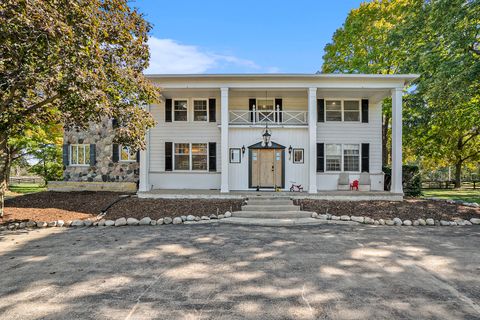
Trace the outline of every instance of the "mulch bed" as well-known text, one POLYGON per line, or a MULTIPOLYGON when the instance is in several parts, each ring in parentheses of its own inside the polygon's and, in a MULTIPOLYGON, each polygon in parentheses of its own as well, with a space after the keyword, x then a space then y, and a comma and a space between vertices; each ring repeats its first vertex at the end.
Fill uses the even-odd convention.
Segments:
POLYGON ((480 218, 480 208, 475 208, 467 207, 455 204, 450 204, 443 201, 438 201, 418 199, 406 199, 402 202, 378 201, 333 201, 304 199, 296 201, 297 204, 301 205, 303 210, 316 212, 320 214, 328 213, 334 215, 351 215, 366 216, 375 219, 392 219, 397 217, 403 220, 406 219, 413 220, 421 218, 431 218, 435 220, 452 220, 455 218, 461 218, 467 220, 471 218, 480 218))
POLYGON ((241 209, 242 200, 224 199, 226 200, 214 199, 143 199, 135 197, 131 197, 120 201, 111 207, 104 218, 112 220, 123 217, 131 217, 139 219, 149 216, 152 220, 167 217, 172 217, 184 215, 193 215, 198 216, 216 214, 222 214, 228 211, 237 211, 241 209))
POLYGON ((26 221, 30 220, 39 221, 70 220, 94 218, 105 208, 119 197, 123 193, 109 192, 39 192, 10 198, 5 201, 5 213, 3 219, 0 217, 0 223, 16 221, 26 221))

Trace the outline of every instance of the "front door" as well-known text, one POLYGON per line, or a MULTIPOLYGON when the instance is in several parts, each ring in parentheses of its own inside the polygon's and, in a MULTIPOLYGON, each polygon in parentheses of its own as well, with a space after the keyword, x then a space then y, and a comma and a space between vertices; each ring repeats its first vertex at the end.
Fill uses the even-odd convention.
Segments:
POLYGON ((283 149, 251 149, 252 154, 251 159, 251 167, 252 169, 250 173, 251 177, 251 187, 254 188, 258 187, 261 188, 266 188, 283 187, 283 149))

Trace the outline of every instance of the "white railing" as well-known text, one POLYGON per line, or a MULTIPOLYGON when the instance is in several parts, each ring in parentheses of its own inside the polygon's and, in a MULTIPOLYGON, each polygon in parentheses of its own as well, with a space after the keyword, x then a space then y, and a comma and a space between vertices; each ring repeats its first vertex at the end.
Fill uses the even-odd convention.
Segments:
POLYGON ((280 111, 277 106, 277 110, 256 110, 254 105, 253 110, 229 110, 229 123, 237 125, 268 124, 291 125, 308 125, 308 111, 280 111))

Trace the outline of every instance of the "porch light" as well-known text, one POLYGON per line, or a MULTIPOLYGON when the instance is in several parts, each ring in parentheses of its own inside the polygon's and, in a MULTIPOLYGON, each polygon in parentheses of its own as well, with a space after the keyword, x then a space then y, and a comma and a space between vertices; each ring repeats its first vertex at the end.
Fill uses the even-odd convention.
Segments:
POLYGON ((291 145, 290 145, 288 149, 288 152, 291 156, 293 149, 291 145))
POLYGON ((244 155, 246 151, 245 145, 243 145, 241 149, 242 155, 244 155))
POLYGON ((263 138, 262 145, 263 147, 268 146, 270 147, 271 145, 271 140, 270 142, 271 136, 271 135, 268 128, 268 125, 267 125, 264 132, 262 136, 263 138))

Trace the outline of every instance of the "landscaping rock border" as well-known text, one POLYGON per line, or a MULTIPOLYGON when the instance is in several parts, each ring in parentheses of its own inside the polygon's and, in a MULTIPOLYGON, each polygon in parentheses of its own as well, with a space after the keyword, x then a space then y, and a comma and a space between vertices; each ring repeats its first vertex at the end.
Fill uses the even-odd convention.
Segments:
POLYGON ((458 219, 454 219, 454 221, 439 220, 435 220, 430 218, 424 219, 420 218, 412 221, 413 220, 406 219, 402 221, 401 219, 397 217, 392 220, 390 219, 381 219, 375 220, 369 217, 359 216, 351 216, 345 215, 339 216, 328 214, 320 214, 313 212, 311 216, 313 218, 323 220, 334 220, 351 221, 356 222, 362 224, 385 225, 390 226, 461 226, 480 225, 480 218, 471 218, 470 220, 458 219))
POLYGON ((440 198, 432 197, 425 197, 422 199, 429 200, 443 202, 445 202, 451 204, 455 204, 464 206, 469 207, 476 208, 480 208, 480 204, 476 202, 468 202, 461 200, 444 199, 440 198))

